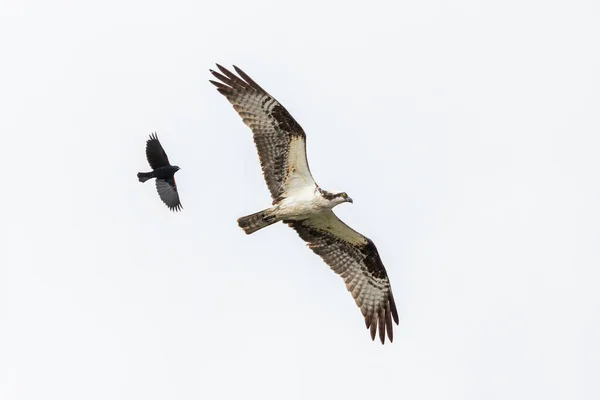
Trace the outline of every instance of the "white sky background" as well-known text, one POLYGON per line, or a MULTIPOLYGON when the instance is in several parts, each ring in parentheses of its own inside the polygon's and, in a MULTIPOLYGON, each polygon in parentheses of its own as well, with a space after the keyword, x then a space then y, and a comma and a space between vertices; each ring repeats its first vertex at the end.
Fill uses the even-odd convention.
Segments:
POLYGON ((600 368, 600 229, 599 142, 600 118, 600 4, 596 1, 418 1, 351 3, 256 1, 192 2, 117 1, 3 2, 0 8, 0 126, 4 177, 0 232, 0 399, 317 399, 321 398, 456 399, 598 399, 600 368), (307 132, 309 163, 318 183, 326 189, 347 191, 356 203, 336 208, 339 217, 375 241, 391 278, 400 317, 393 344, 372 343, 359 311, 342 282, 290 229, 280 224, 248 237, 237 227, 235 219, 270 205, 250 132, 225 99, 207 82, 215 62, 238 65, 286 106, 307 132), (177 175, 184 211, 174 215, 160 201, 153 184, 138 184, 135 172, 149 170, 144 153, 145 139, 156 130, 172 162, 183 168, 177 175))

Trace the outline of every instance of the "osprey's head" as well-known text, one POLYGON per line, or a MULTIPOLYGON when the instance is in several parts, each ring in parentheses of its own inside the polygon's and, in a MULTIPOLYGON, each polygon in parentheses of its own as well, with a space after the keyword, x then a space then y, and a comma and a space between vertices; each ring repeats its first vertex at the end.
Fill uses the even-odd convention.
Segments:
POLYGON ((353 203, 353 202, 352 198, 349 197, 346 192, 340 192, 335 194, 333 200, 337 202, 337 204, 340 204, 346 202, 353 203))
POLYGON ((324 190, 320 188, 318 188, 319 191, 322 196, 326 199, 334 204, 333 206, 343 203, 348 202, 353 203, 353 200, 348 196, 346 192, 329 192, 324 190))

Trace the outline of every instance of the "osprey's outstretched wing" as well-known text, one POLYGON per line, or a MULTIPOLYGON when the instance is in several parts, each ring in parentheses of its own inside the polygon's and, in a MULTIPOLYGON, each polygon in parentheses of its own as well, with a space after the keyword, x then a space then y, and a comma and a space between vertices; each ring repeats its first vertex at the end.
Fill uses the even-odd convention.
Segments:
POLYGON ((146 153, 147 159, 152 169, 158 169, 158 168, 170 165, 168 158, 158 138, 156 133, 152 133, 154 134, 150 134, 150 139, 147 140, 146 147, 146 153))
POLYGON ((310 172, 306 156, 305 134, 302 128, 284 107, 240 69, 233 66, 239 77, 223 67, 216 64, 221 73, 211 70, 212 74, 222 82, 210 81, 216 86, 218 91, 226 97, 241 117, 246 125, 250 127, 253 133, 264 177, 274 202, 291 192, 310 186, 317 186, 310 172))
POLYGON ((378 329, 380 341, 384 344, 386 330, 390 343, 393 339, 392 319, 398 325, 398 315, 389 280, 375 245, 371 240, 355 231, 340 220, 331 210, 316 214, 302 221, 294 221, 288 220, 284 222, 297 231, 300 237, 307 242, 309 247, 329 265, 331 269, 343 278, 347 288, 353 296, 365 319, 366 326, 370 329, 371 336, 374 341, 378 329))

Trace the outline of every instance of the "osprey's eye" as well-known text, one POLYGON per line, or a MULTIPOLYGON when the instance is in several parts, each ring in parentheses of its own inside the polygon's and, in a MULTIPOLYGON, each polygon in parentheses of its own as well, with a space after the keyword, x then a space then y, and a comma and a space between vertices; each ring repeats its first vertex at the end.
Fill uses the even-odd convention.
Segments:
POLYGON ((342 193, 342 197, 345 198, 347 198, 348 197, 346 193, 344 193, 346 192, 342 193))

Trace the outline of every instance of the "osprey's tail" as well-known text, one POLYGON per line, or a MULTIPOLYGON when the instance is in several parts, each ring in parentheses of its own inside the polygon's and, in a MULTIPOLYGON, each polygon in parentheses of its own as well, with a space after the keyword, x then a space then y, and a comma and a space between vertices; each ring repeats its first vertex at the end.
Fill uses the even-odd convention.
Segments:
POLYGON ((153 172, 149 172, 145 173, 143 172, 139 172, 137 175, 138 178, 140 182, 144 182, 152 178, 153 178, 153 172))
POLYGON ((269 213, 270 209, 267 209, 262 211, 249 215, 242 217, 237 220, 239 226, 244 230, 246 234, 251 234, 278 221, 278 219, 274 216, 269 213))

